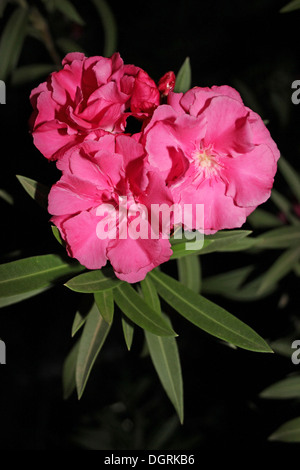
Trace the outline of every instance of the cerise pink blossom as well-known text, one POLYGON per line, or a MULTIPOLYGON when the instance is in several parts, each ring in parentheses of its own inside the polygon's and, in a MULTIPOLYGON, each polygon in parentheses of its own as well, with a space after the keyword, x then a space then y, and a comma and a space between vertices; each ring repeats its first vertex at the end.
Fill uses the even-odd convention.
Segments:
POLYGON ((119 53, 115 53, 109 58, 97 56, 87 58, 81 53, 68 53, 62 62, 62 69, 51 74, 46 81, 42 83, 31 92, 30 98, 33 109, 30 123, 35 145, 47 159, 58 160, 70 147, 86 140, 97 140, 106 133, 120 133, 124 132, 128 115, 133 114, 142 119, 146 119, 160 103, 160 93, 154 81, 141 68, 131 65, 124 65, 119 53))
POLYGON ((204 204, 204 224, 198 226, 193 223, 184 228, 203 230, 206 234, 220 230, 240 227, 253 210, 269 198, 277 167, 277 161, 280 155, 277 147, 260 116, 245 106, 238 92, 229 86, 215 86, 211 88, 195 87, 185 93, 169 93, 168 104, 157 107, 150 122, 145 128, 142 139, 148 154, 148 160, 151 165, 159 169, 171 191, 175 203, 183 206, 191 203, 193 213, 189 220, 197 220, 194 213, 197 204, 204 204))
POLYGON ((158 233, 158 238, 151 237, 151 203, 172 205, 172 198, 159 172, 149 166, 145 159, 144 148, 130 136, 120 135, 104 135, 100 141, 87 141, 70 149, 58 162, 58 166, 62 172, 62 177, 50 190, 48 211, 53 215, 51 220, 59 229, 66 246, 69 256, 76 258, 80 263, 89 269, 101 269, 109 260, 117 277, 128 282, 137 282, 144 279, 148 271, 169 260, 172 253, 169 240, 158 233), (127 215, 123 219, 123 209, 127 210, 127 215), (115 228, 114 236, 107 235, 115 228), (143 222, 143 227, 136 227, 143 222), (133 237, 131 231, 138 235, 133 237), (100 227, 102 232, 106 236, 101 236, 100 227), (143 229, 143 235, 138 234, 143 229))

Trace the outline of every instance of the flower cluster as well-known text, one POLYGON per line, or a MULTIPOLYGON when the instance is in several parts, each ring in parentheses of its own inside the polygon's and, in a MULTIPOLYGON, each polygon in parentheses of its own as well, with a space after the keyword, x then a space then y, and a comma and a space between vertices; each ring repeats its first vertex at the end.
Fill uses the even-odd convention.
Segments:
POLYGON ((260 117, 244 105, 238 92, 229 86, 215 86, 211 88, 194 87, 185 93, 174 93, 175 75, 169 71, 156 83, 144 70, 133 65, 125 65, 118 52, 107 58, 98 56, 86 58, 82 53, 71 53, 64 57, 62 70, 52 73, 46 81, 33 90, 30 97, 33 108, 31 127, 35 145, 47 159, 56 161, 57 168, 61 171, 61 178, 51 189, 49 196, 49 212, 52 216, 51 221, 58 227, 69 254, 89 269, 100 269, 109 261, 118 277, 128 282, 141 281, 149 271, 168 260, 172 253, 169 236, 176 225, 183 225, 183 229, 200 231, 206 234, 220 230, 241 227, 250 213, 269 198, 280 153, 260 117), (168 229, 153 208, 164 206, 172 213, 168 229), (139 124, 138 132, 131 134, 128 130, 129 118, 139 124), (204 206, 204 215, 199 220, 196 211, 198 205, 204 206), (189 216, 182 221, 182 210, 189 208, 189 216))

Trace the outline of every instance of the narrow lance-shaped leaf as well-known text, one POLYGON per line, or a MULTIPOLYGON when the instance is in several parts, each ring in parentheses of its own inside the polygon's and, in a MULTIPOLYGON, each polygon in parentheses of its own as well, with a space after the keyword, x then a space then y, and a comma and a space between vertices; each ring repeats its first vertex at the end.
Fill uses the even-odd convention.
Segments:
POLYGON ((79 275, 71 279, 64 285, 75 292, 88 293, 94 293, 100 291, 114 288, 121 284, 123 281, 113 277, 104 275, 102 271, 98 270, 94 270, 79 275))
POLYGON ((80 342, 78 340, 73 346, 71 350, 67 356, 64 361, 62 373, 63 396, 65 400, 70 397, 73 392, 76 388, 75 376, 76 370, 76 366, 80 342))
POLYGON ((296 217, 293 213, 292 209, 292 205, 288 199, 276 190, 273 187, 271 195, 271 199, 277 207, 279 210, 286 218, 289 222, 295 225, 300 225, 300 219, 296 217))
POLYGON ((41 79, 48 76, 55 69, 55 65, 51 64, 40 64, 32 64, 19 67, 12 72, 12 76, 11 83, 15 86, 24 84, 29 82, 33 82, 36 80, 41 79))
POLYGON ((260 208, 258 208, 247 217, 247 221, 251 224, 252 227, 257 228, 261 228, 263 229, 277 227, 283 224, 283 223, 279 217, 267 211, 260 208))
POLYGON ((134 324, 124 315, 123 314, 121 320, 122 324, 122 328, 125 341, 126 345, 128 350, 130 350, 132 345, 134 332, 134 324))
POLYGON ((114 15, 108 4, 105 0, 92 0, 93 5, 94 4, 97 11, 101 19, 103 25, 104 33, 104 50, 103 55, 107 57, 111 56, 116 51, 117 47, 117 27, 114 15))
MULTIPOLYGON (((165 390, 177 413, 181 424, 183 421, 184 415, 183 392, 183 386, 181 366, 176 340, 174 337, 163 337, 155 335, 145 330, 145 336, 152 361, 162 385, 165 390)), ((153 284, 148 275, 141 283, 142 291, 145 300, 150 306, 161 314, 159 297, 153 284)), ((171 324, 168 318, 164 315, 165 320, 171 324)))
POLYGON ((114 298, 119 308, 132 322, 144 329, 161 336, 175 336, 176 334, 173 330, 161 316, 161 315, 148 305, 135 290, 131 285, 124 283, 115 289, 114 294, 114 298))
POLYGON ((269 288, 287 275, 292 270, 299 260, 300 254, 300 246, 296 246, 289 249, 279 256, 274 263, 264 275, 260 286, 258 290, 258 294, 262 294, 269 288))
POLYGON ((47 209, 48 203, 48 197, 49 191, 50 189, 45 185, 27 177, 19 175, 17 175, 17 178, 25 190, 29 195, 31 197, 42 207, 46 209, 47 209))
POLYGON ((300 177, 297 173, 296 171, 290 164, 282 155, 278 161, 278 165, 279 169, 283 175, 289 187, 293 193, 298 202, 300 203, 300 177))
POLYGON ((68 0, 56 0, 55 3, 55 9, 57 9, 69 19, 74 22, 80 25, 84 25, 86 23, 85 22, 80 15, 72 3, 68 0))
POLYGON ((256 241, 255 246, 257 248, 271 249, 282 248, 287 248, 297 244, 298 246, 300 243, 300 226, 283 226, 285 227, 276 228, 272 230, 266 232, 256 237, 256 241))
POLYGON ((191 73, 190 58, 188 57, 187 56, 184 62, 177 73, 175 86, 174 91, 178 93, 182 92, 184 93, 190 89, 191 85, 191 73))
MULTIPOLYGON (((238 242, 247 237, 252 233, 251 231, 241 230, 234 230, 230 231, 221 231, 215 234, 206 236, 205 235, 203 245, 200 249, 196 248, 194 251, 195 241, 191 241, 184 239, 181 240, 171 239, 173 253, 171 257, 173 259, 177 259, 186 256, 194 254, 205 254, 223 250, 229 247, 231 248, 235 246, 238 242)), ((248 248, 254 244, 255 240, 251 240, 251 244, 246 246, 248 248)))
POLYGON ((200 295, 198 295, 171 277, 154 269, 150 275, 161 297, 179 313, 189 321, 210 334, 239 347, 249 350, 260 352, 273 352, 267 344, 255 331, 240 320, 219 306, 200 295))
POLYGON ((271 385, 265 389, 260 393, 260 398, 271 399, 295 399, 300 398, 300 375, 294 375, 296 376, 291 376, 277 382, 271 385))
POLYGON ((114 312, 114 304, 113 289, 108 289, 103 291, 95 292, 94 294, 94 298, 97 305, 99 311, 102 316, 107 323, 111 324, 113 320, 114 312))
POLYGON ((0 55, 1 59, 0 64, 0 79, 5 81, 17 64, 21 51, 25 37, 28 18, 28 9, 21 7, 14 10, 7 22, 1 36, 0 45, 0 55))
POLYGON ((182 257, 177 260, 178 274, 179 280, 181 283, 197 293, 200 291, 201 285, 201 274, 200 261, 198 255, 189 255, 191 256, 182 257))
POLYGON ((280 426, 269 438, 270 441, 294 442, 300 442, 300 417, 298 417, 288 421, 280 426))
POLYGON ((78 263, 54 254, 44 255, 26 258, 14 261, 0 265, 0 297, 5 297, 18 295, 38 289, 48 288, 53 286, 72 273, 79 272, 86 269, 78 263))
POLYGON ((293 0, 286 5, 280 9, 280 13, 287 13, 296 10, 300 8, 300 0, 293 0))
POLYGON ((80 340, 79 349, 77 358, 75 378, 78 398, 81 398, 85 388, 94 363, 105 341, 111 327, 103 318, 99 312, 96 303, 94 303, 92 308, 87 317, 80 340))

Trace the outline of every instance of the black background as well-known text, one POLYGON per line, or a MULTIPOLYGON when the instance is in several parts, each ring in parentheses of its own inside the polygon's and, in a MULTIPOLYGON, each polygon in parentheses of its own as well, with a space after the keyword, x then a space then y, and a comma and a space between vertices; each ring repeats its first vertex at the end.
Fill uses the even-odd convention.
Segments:
MULTIPOLYGON (((268 441, 268 437, 282 422, 300 415, 299 403, 294 401, 266 401, 259 397, 260 390, 291 373, 299 371, 289 358, 274 354, 261 354, 232 349, 205 334, 173 312, 169 312, 177 332, 183 372, 185 396, 185 422, 179 425, 173 409, 160 384, 149 358, 143 356, 143 335, 137 328, 132 350, 127 353, 118 315, 105 345, 94 367, 82 399, 78 401, 75 395, 65 402, 62 397, 61 372, 64 359, 73 344, 70 332, 75 312, 81 296, 59 286, 39 296, 0 310, 0 336, 7 345, 7 364, 0 367, 0 448, 4 450, 78 450, 179 449, 184 450, 225 449, 290 449, 298 446, 268 441)), ((299 171, 299 124, 300 108, 291 103, 291 83, 300 77, 299 48, 299 11, 284 14, 278 13, 285 1, 264 0, 244 2, 236 0, 194 1, 190 0, 142 2, 135 0, 124 2, 110 2, 118 27, 118 49, 125 63, 133 63, 143 68, 157 81, 168 69, 177 72, 186 57, 190 57, 192 72, 192 85, 207 86, 227 84, 239 89, 245 103, 269 121, 268 128, 281 151, 299 171)), ((6 263, 11 252, 16 258, 60 251, 60 247, 50 232, 48 215, 25 194, 14 176, 20 174, 51 185, 59 177, 53 164, 46 161, 33 145, 27 122, 31 112, 29 101, 30 90, 43 79, 16 87, 7 81, 7 104, 1 106, 1 187, 14 197, 13 207, 1 200, 0 260, 6 263)), ((275 340, 291 332, 295 320, 299 319, 299 303, 297 299, 297 278, 290 274, 280 285, 278 291, 261 301, 241 303, 215 297, 215 301, 243 320, 268 340, 275 340), (282 295, 288 296, 288 303, 280 308, 282 295)), ((75 3, 86 22, 86 27, 80 28, 56 15, 49 19, 53 35, 63 32, 79 42, 89 55, 101 55, 103 50, 103 27, 88 1, 75 3)), ((253 261, 249 255, 203 255, 202 262, 203 275, 215 274, 253 261)), ((50 60, 42 44, 29 36, 25 41, 19 65, 50 60)), ((271 252, 254 262, 263 270, 278 254, 271 252)), ((289 190, 278 174, 275 186, 289 197, 289 190)), ((3 28, 13 8, 10 4, 0 24, 3 28)), ((167 270, 176 276, 176 264, 172 262, 167 265, 167 270)))

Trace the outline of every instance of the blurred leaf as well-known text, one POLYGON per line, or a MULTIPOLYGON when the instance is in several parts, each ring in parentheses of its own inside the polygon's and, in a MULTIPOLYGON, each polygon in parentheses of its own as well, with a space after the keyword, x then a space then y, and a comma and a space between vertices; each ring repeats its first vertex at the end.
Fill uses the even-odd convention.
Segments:
POLYGON ((178 274, 179 280, 182 284, 186 286, 195 292, 199 293, 201 286, 201 276, 200 261, 198 255, 191 255, 177 259, 178 274))
POLYGON ((255 267, 251 265, 244 267, 208 277, 202 280, 202 292, 213 294, 225 294, 234 290, 238 289, 245 281, 254 268, 255 267))
POLYGON ((114 312, 114 302, 113 289, 107 289, 109 290, 104 290, 99 292, 95 292, 94 294, 94 298, 97 305, 99 311, 102 316, 107 323, 111 324, 113 320, 114 312))
POLYGON ((55 65, 51 64, 29 64, 31 65, 22 66, 16 69, 12 72, 12 76, 11 81, 12 85, 16 86, 24 84, 24 83, 33 82, 39 79, 46 77, 54 71, 55 65))
MULTIPOLYGON (((173 253, 171 256, 171 259, 177 259, 186 256, 194 254, 204 254, 222 250, 227 247, 234 247, 237 242, 241 239, 246 237, 252 233, 252 231, 242 230, 233 230, 229 231, 220 231, 215 234, 205 236, 204 239, 203 247, 199 249, 194 250, 189 248, 193 247, 195 241, 191 241, 186 239, 176 239, 172 238, 171 242, 173 253)), ((255 242, 251 242, 251 246, 255 242)))
POLYGON ((262 209, 258 208, 247 217, 247 221, 256 229, 271 228, 280 226, 283 222, 275 215, 262 209))
POLYGON ((0 297, 0 308, 8 306, 13 304, 18 303, 32 297, 40 294, 47 290, 50 287, 43 287, 45 288, 34 289, 30 291, 21 294, 13 295, 5 297, 0 297))
POLYGON ((15 175, 27 193, 42 207, 46 209, 48 208, 48 194, 50 189, 45 185, 38 182, 27 177, 19 175, 15 175))
POLYGON ((63 364, 62 377, 63 391, 63 395, 64 399, 68 399, 76 388, 75 376, 77 359, 78 355, 80 342, 77 341, 65 359, 63 364))
POLYGON ((54 286, 59 281, 72 273, 80 272, 85 268, 78 263, 68 259, 66 260, 59 256, 54 254, 43 255, 25 258, 0 265, 0 297, 4 297, 13 296, 38 289, 47 288, 54 286))
POLYGON ((101 19, 103 25, 104 33, 104 50, 103 54, 105 57, 109 57, 116 51, 117 47, 117 27, 114 15, 108 3, 104 0, 91 0, 95 7, 101 19))
POLYGON ((159 312, 150 307, 141 297, 130 284, 124 283, 115 290, 114 295, 115 300, 121 311, 134 323, 142 328, 160 336, 174 336, 177 335, 161 316, 159 312))
POLYGON ((300 0, 293 0, 286 5, 280 9, 280 13, 284 13, 288 12, 293 11, 300 8, 300 0))
POLYGON ((0 189, 0 198, 2 199, 9 204, 12 205, 14 204, 14 200, 12 196, 6 191, 2 189, 0 189))
POLYGON ((70 20, 80 25, 85 25, 85 22, 79 14, 78 12, 72 3, 68 0, 55 0, 54 5, 54 9, 56 9, 59 11, 70 20))
POLYGON ((0 64, 0 79, 5 81, 14 69, 18 62, 25 37, 28 18, 28 9, 21 7, 14 10, 7 22, 1 36, 0 45, 0 55, 1 59, 0 64))
MULTIPOLYGON (((180 422, 183 423, 184 414, 183 395, 183 387, 182 374, 179 354, 175 337, 160 337, 145 330, 145 335, 150 354, 152 361, 162 385, 174 407, 178 415, 180 422)), ((154 309, 162 314, 159 307, 160 303, 159 298, 154 285, 149 277, 147 276, 141 283, 142 291, 146 302, 154 309)), ((170 321, 165 314, 164 316, 165 320, 172 326, 170 321)))
POLYGON ((269 440, 273 441, 292 442, 300 442, 300 417, 298 417, 288 421, 282 425, 270 436, 269 435, 269 440))
POLYGON ((113 277, 109 277, 105 276, 101 270, 93 270, 88 272, 81 274, 71 279, 65 283, 65 286, 72 290, 76 292, 87 293, 94 293, 100 291, 114 288, 121 284, 123 281, 113 277))
POLYGON ((300 247, 296 246, 287 250, 277 258, 277 259, 268 271, 263 276, 261 284, 258 290, 258 294, 262 294, 269 288, 288 274, 292 270, 299 260, 300 254, 300 247))
POLYGON ((297 218, 292 212, 292 205, 288 199, 287 199, 281 194, 276 190, 273 187, 271 195, 271 199, 277 207, 279 209, 289 222, 295 225, 300 225, 300 219, 297 218))
POLYGON ((176 76, 176 80, 175 85, 174 92, 180 93, 181 92, 185 93, 187 91, 191 88, 191 71, 190 58, 188 57, 187 56, 184 62, 178 72, 176 76))
POLYGON ((154 269, 150 274, 161 297, 179 313, 189 321, 198 327, 210 334, 230 343, 245 349, 260 352, 273 352, 265 341, 253 330, 248 326, 225 310, 202 296, 195 293, 171 277, 154 269))
POLYGON ((260 395, 261 398, 270 399, 295 399, 300 398, 300 378, 299 374, 294 376, 291 376, 277 382, 268 387, 261 392, 260 395))
POLYGON ((286 248, 300 243, 300 227, 296 226, 283 226, 285 227, 276 228, 260 235, 256 239, 255 247, 267 249, 286 248))
POLYGON ((67 54, 74 51, 79 52, 85 53, 85 50, 76 42, 68 38, 62 37, 63 38, 58 38, 56 41, 57 46, 59 47, 64 54, 67 54))
POLYGON ((281 155, 281 156, 278 161, 278 166, 285 179, 288 184, 289 188, 292 192, 299 203, 300 203, 300 176, 298 175, 296 171, 285 158, 281 155))
POLYGON ((2 17, 4 13, 6 7, 8 3, 8 0, 1 0, 0 7, 0 17, 2 17))
POLYGON ((132 345, 133 338, 134 332, 134 324, 124 315, 123 314, 121 320, 122 324, 122 328, 126 345, 128 350, 130 350, 132 345))
POLYGON ((75 379, 78 396, 78 398, 81 398, 94 363, 105 341, 111 327, 103 318, 100 314, 95 302, 87 317, 80 340, 79 349, 77 358, 75 379))

